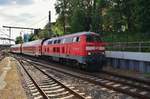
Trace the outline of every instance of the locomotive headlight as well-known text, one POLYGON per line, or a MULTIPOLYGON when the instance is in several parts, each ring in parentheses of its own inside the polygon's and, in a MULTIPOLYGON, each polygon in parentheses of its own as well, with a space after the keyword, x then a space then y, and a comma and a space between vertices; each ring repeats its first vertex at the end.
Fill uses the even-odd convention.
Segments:
POLYGON ((102 54, 105 54, 105 52, 102 52, 102 54))
POLYGON ((88 55, 91 55, 91 52, 88 52, 88 55))
POLYGON ((105 47, 99 47, 99 50, 105 50, 105 47))

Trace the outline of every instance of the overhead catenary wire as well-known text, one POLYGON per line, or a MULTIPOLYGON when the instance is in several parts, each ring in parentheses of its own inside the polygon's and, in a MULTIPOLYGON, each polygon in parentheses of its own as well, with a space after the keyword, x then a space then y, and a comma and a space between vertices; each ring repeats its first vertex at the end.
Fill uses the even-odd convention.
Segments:
POLYGON ((40 23, 42 23, 44 21, 48 21, 48 16, 46 16, 44 17, 39 20, 35 22, 30 25, 29 26, 29 27, 37 25, 40 23))

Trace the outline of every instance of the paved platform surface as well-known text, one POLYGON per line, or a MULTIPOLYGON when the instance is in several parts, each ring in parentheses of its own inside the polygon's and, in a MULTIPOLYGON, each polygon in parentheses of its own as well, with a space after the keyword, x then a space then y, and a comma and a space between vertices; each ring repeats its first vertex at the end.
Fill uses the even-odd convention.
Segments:
POLYGON ((7 57, 3 59, 0 63, 0 99, 27 99, 27 97, 24 89, 22 85, 21 78, 21 77, 18 71, 17 66, 18 65, 16 60, 14 58, 10 57, 7 57))

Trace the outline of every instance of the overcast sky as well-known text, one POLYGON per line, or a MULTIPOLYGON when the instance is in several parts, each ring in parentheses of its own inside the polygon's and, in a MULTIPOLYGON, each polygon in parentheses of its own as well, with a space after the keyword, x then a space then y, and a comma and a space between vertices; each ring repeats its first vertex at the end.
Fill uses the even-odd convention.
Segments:
MULTIPOLYGON (((48 13, 50 9, 51 11, 52 16, 52 21, 53 23, 56 19, 57 18, 55 10, 54 5, 56 1, 57 0, 0 0, 0 37, 2 37, 4 36, 3 32, 5 32, 7 34, 8 31, 7 30, 2 28, 3 25, 16 26, 26 27, 39 28, 43 28, 44 26, 48 21, 48 13)), ((12 39, 16 38, 20 34, 18 30, 12 30, 12 39)), ((19 30, 22 31, 26 31, 24 30, 19 30)))

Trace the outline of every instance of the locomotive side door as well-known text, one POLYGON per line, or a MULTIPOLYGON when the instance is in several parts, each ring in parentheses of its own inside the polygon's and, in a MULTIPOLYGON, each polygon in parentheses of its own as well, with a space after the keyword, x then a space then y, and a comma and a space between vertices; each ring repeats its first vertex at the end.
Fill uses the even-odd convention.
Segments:
POLYGON ((66 51, 66 55, 67 57, 70 56, 70 52, 72 52, 70 50, 72 46, 71 47, 72 41, 72 37, 69 37, 65 39, 65 45, 66 49, 65 47, 66 51))

